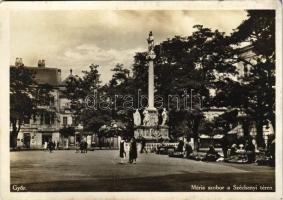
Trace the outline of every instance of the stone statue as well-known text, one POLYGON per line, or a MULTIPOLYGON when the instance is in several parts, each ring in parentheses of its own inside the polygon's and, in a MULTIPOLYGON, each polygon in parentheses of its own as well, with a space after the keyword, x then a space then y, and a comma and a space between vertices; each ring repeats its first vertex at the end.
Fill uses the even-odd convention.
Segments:
POLYGON ((154 50, 153 52, 154 48, 154 39, 152 31, 150 31, 149 34, 149 36, 147 40, 148 44, 148 53, 150 54, 154 54, 154 50))
POLYGON ((166 109, 167 108, 164 108, 162 114, 162 125, 161 123, 162 126, 166 125, 166 124, 168 120, 168 115, 166 109))
POLYGON ((143 124, 144 126, 148 126, 150 121, 150 116, 147 110, 144 110, 143 115, 144 115, 143 124))
POLYGON ((140 126, 141 124, 141 117, 139 112, 137 108, 134 114, 133 112, 134 124, 136 126, 140 126))

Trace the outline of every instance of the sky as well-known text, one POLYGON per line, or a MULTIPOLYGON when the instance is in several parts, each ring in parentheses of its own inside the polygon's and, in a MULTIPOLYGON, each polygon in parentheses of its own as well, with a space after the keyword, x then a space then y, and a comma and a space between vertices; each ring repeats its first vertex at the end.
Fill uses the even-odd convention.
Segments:
POLYGON ((102 82, 106 83, 111 79, 112 75, 111 69, 118 63, 122 63, 126 68, 131 69, 133 62, 133 57, 136 52, 142 52, 147 50, 147 39, 149 31, 153 31, 156 45, 157 44, 176 35, 183 36, 189 36, 194 31, 193 25, 200 24, 213 30, 217 29, 229 35, 243 20, 247 18, 247 13, 241 10, 225 11, 221 10, 209 11, 158 11, 134 10, 128 11, 99 10, 83 11, 12 11, 10 18, 10 64, 14 64, 16 57, 21 57, 26 66, 37 66, 38 59, 44 59, 46 63, 46 67, 54 67, 62 69, 62 79, 68 76, 71 68, 74 74, 81 75, 81 70, 87 70, 90 64, 98 64, 102 82))

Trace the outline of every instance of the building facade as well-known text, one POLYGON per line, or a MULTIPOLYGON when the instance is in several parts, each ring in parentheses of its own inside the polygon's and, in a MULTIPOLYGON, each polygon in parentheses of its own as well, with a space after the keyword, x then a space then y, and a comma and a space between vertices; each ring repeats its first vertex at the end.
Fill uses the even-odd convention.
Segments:
POLYGON ((60 135, 60 129, 65 126, 72 126, 72 117, 71 113, 67 111, 66 106, 66 99, 62 97, 62 89, 65 85, 62 85, 61 76, 61 69, 55 68, 50 68, 45 66, 45 60, 39 60, 37 67, 23 66, 22 60, 17 59, 15 65, 10 67, 17 67, 21 66, 29 69, 34 72, 34 79, 38 85, 35 87, 40 87, 47 84, 52 87, 49 98, 44 100, 44 105, 38 105, 38 107, 51 112, 48 112, 33 116, 27 121, 25 121, 21 128, 17 138, 17 147, 24 149, 40 149, 44 147, 48 141, 53 141, 57 145, 65 143, 60 135))

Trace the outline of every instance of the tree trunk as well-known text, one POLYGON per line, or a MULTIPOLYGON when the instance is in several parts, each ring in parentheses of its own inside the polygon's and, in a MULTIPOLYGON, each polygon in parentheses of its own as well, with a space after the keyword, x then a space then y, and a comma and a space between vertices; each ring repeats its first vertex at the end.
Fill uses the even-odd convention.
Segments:
POLYGON ((256 123, 256 127, 257 133, 256 137, 257 145, 260 147, 265 147, 265 145, 263 135, 263 121, 261 120, 257 120, 256 123))
POLYGON ((17 131, 12 131, 11 135, 10 136, 10 146, 12 149, 16 149, 17 145, 17 141, 18 133, 17 131))
POLYGON ((243 129, 244 137, 248 137, 250 134, 250 122, 248 120, 244 120, 243 123, 243 129))
POLYGON ((16 123, 16 121, 12 123, 12 131, 10 137, 10 146, 12 149, 16 149, 17 145, 17 139, 20 128, 20 126, 19 124, 19 128, 17 128, 16 123))
POLYGON ((276 122, 275 117, 275 115, 272 115, 271 120, 270 118, 271 123, 274 133, 275 136, 276 126, 275 128, 276 125, 275 120, 276 122))

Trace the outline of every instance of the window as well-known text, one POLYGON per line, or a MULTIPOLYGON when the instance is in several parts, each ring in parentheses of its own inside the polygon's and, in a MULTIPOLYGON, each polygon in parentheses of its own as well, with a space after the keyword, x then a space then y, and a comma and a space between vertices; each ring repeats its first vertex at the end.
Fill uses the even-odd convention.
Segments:
POLYGON ((45 124, 50 124, 50 120, 51 122, 50 118, 50 114, 45 114, 45 124))
POLYGON ((29 124, 30 123, 30 119, 26 117, 25 119, 24 117, 24 124, 29 124))
POLYGON ((55 116, 54 112, 51 116, 51 124, 54 124, 55 120, 55 116))
POLYGON ((40 124, 42 125, 43 124, 44 116, 42 113, 40 116, 40 124))
POLYGON ((54 101, 55 103, 54 96, 51 96, 50 99, 50 106, 54 106, 54 101))
POLYGON ((63 118, 63 125, 66 126, 67 124, 67 117, 65 115, 63 118))

